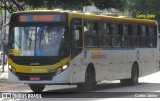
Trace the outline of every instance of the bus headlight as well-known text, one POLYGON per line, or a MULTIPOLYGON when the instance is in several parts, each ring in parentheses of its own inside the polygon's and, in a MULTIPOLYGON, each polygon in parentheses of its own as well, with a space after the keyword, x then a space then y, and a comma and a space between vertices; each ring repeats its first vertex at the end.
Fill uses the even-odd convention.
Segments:
POLYGON ((8 68, 11 70, 12 67, 9 65, 8 64, 8 68))
POLYGON ((8 67, 14 75, 15 73, 16 75, 16 69, 9 65, 8 67))
POLYGON ((61 67, 56 69, 56 74, 58 74, 67 69, 68 68, 68 64, 62 66, 61 67))
POLYGON ((68 65, 63 65, 62 68, 62 70, 64 70, 68 68, 68 65))

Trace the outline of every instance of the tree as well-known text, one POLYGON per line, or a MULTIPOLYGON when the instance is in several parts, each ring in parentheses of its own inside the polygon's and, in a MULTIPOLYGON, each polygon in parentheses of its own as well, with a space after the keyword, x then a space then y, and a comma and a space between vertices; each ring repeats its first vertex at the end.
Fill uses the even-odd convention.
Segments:
POLYGON ((91 4, 90 0, 17 0, 23 2, 24 2, 29 5, 33 7, 33 8, 46 7, 49 9, 58 8, 68 9, 72 10, 75 9, 73 10, 81 9, 84 7, 82 6, 90 5, 91 5, 91 4))
POLYGON ((140 18, 145 19, 149 19, 158 20, 159 23, 160 21, 160 0, 131 0, 133 1, 129 0, 128 0, 128 4, 127 8, 129 11, 131 16, 136 17, 138 16, 136 15, 144 15, 140 18), (146 17, 149 15, 155 15, 155 17, 146 17))
POLYGON ((24 6, 26 4, 23 2, 19 2, 16 0, 0 0, 0 2, 2 5, 0 7, 1 9, 5 9, 9 12, 12 13, 18 10, 20 11, 24 10, 24 6))
POLYGON ((159 13, 160 9, 160 5, 159 7, 160 1, 160 0, 134 0, 130 1, 128 0, 129 2, 128 3, 128 7, 127 7, 131 14, 131 15, 135 16, 137 14, 159 14, 160 12, 159 13))
POLYGON ((0 0, 1 3, 3 3, 3 6, 0 7, 6 9, 11 13, 18 10, 20 11, 25 10, 26 5, 27 7, 40 8, 45 8, 50 9, 59 8, 73 10, 82 10, 84 6, 93 5, 94 5, 98 8, 100 9, 115 8, 119 10, 124 10, 126 4, 126 0, 0 0))
POLYGON ((113 8, 117 9, 118 10, 124 10, 126 6, 127 0, 91 0, 96 7, 102 10, 104 9, 113 8))
POLYGON ((74 10, 83 10, 81 9, 85 6, 91 5, 95 5, 97 8, 102 9, 111 8, 115 8, 119 10, 123 10, 124 9, 126 4, 126 0, 17 0, 19 1, 23 2, 22 1, 31 6, 35 8, 42 7, 47 7, 48 9, 59 8, 74 10))
POLYGON ((2 13, 3 9, 4 8, 0 8, 0 15, 2 13))
POLYGON ((45 7, 46 1, 47 0, 16 0, 19 2, 26 2, 24 3, 35 8, 41 7, 45 7))

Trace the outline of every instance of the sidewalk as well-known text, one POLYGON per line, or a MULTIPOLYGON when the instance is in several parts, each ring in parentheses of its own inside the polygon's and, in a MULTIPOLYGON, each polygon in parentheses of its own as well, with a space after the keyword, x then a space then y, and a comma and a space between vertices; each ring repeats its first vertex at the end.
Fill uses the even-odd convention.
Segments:
MULTIPOLYGON (((0 73, 0 92, 11 91, 16 88, 22 88, 27 85, 22 84, 18 84, 10 82, 9 83, 8 76, 8 65, 5 65, 3 74, 1 70, 0 73)), ((2 66, 0 64, 0 70, 2 66)))
MULTIPOLYGON (((12 85, 11 84, 8 80, 8 65, 5 65, 4 70, 4 72, 1 71, 3 70, 0 70, 0 90, 0 92, 2 88, 8 85, 12 85)), ((2 68, 1 64, 0 66, 0 69, 2 68)))
POLYGON ((3 78, 8 79, 8 65, 5 65, 4 70, 4 72, 2 72, 2 65, 0 65, 0 79, 3 78))

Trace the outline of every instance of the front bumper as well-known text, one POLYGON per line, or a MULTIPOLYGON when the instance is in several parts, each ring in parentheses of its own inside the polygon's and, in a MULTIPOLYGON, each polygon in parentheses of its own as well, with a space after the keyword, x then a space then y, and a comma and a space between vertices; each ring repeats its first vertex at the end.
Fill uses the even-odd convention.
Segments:
MULTIPOLYGON (((66 70, 59 74, 54 76, 54 74, 52 78, 50 78, 51 76, 47 78, 47 77, 46 75, 46 79, 44 79, 37 81, 39 80, 35 81, 28 80, 26 79, 20 79, 23 77, 23 78, 25 78, 25 76, 22 76, 24 74, 21 74, 21 75, 22 77, 19 77, 21 76, 18 77, 10 71, 10 70, 9 68, 8 73, 9 81, 14 83, 18 83, 31 84, 68 84, 72 83, 71 77, 70 68, 67 68, 66 70)), ((45 78, 44 76, 43 78, 45 78)))

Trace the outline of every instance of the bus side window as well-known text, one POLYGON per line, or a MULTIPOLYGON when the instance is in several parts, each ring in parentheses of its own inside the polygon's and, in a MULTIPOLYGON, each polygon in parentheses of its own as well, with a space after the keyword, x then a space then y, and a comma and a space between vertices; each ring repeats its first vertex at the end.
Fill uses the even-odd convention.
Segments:
POLYGON ((111 45, 113 48, 113 44, 114 40, 112 36, 113 34, 113 27, 111 23, 108 23, 109 34, 110 38, 111 45))
MULTIPOLYGON (((96 27, 97 27, 97 23, 96 22, 92 22, 90 21, 90 22, 89 21, 88 22, 87 21, 84 23, 84 26, 86 26, 86 29, 85 29, 86 31, 84 33, 85 34, 85 46, 87 46, 87 47, 96 47, 97 46, 97 30, 96 27), (87 30, 86 29, 87 29, 87 30)), ((84 28, 85 28, 85 27, 84 28)))
POLYGON ((129 42, 128 40, 129 44, 128 42, 128 47, 132 47, 132 43, 133 45, 132 41, 133 31, 133 26, 132 25, 128 25, 128 38, 129 42))
POLYGON ((122 24, 118 24, 118 35, 122 35, 123 33, 123 25, 122 24))
POLYGON ((107 44, 106 42, 107 47, 111 47, 112 46, 111 39, 111 35, 108 33, 110 33, 109 30, 109 25, 110 24, 106 23, 104 25, 105 33, 106 31, 105 37, 107 44))
POLYGON ((152 35, 153 29, 152 31, 152 26, 150 26, 149 29, 149 47, 153 47, 153 44, 152 35))
POLYGON ((154 26, 154 47, 157 47, 157 26, 154 26))
POLYGON ((147 39, 146 26, 143 25, 141 28, 142 28, 142 33, 140 37, 141 37, 141 47, 147 47, 147 39))
POLYGON ((129 27, 128 26, 130 25, 125 25, 127 24, 123 25, 123 30, 122 41, 123 47, 130 47, 130 43, 129 34, 129 27))
POLYGON ((132 42, 132 46, 136 48, 137 47, 139 47, 139 39, 137 33, 137 26, 135 25, 133 25, 133 29, 132 42))
POLYGON ((102 47, 108 46, 109 42, 108 44, 107 39, 108 35, 107 37, 108 31, 107 33, 108 25, 107 27, 106 23, 102 22, 99 22, 98 25, 98 34, 99 46, 102 47))
POLYGON ((112 39, 112 46, 115 47, 121 47, 121 35, 118 35, 118 25, 117 24, 113 24, 111 25, 113 30, 112 39))
POLYGON ((123 45, 122 44, 122 41, 124 41, 124 36, 123 38, 124 31, 123 24, 118 24, 118 37, 121 38, 122 36, 122 40, 119 40, 119 46, 123 45))
POLYGON ((141 47, 141 36, 142 32, 141 27, 139 24, 137 27, 137 43, 138 41, 137 46, 140 47, 141 47))
POLYGON ((157 30, 156 26, 150 26, 149 31, 149 47, 156 47, 157 44, 156 43, 157 38, 156 33, 157 35, 157 30))
POLYGON ((146 26, 146 31, 147 43, 147 47, 149 47, 149 26, 146 26))
POLYGON ((84 22, 84 27, 85 41, 85 46, 91 46, 92 45, 92 41, 91 37, 90 33, 91 35, 91 26, 89 22, 84 22))

